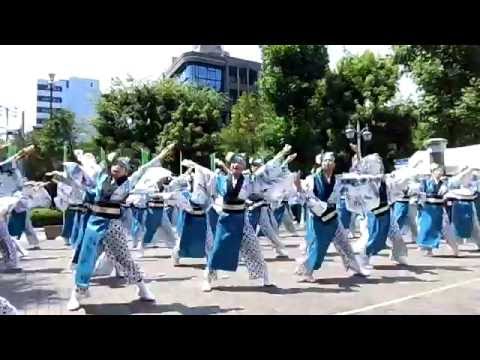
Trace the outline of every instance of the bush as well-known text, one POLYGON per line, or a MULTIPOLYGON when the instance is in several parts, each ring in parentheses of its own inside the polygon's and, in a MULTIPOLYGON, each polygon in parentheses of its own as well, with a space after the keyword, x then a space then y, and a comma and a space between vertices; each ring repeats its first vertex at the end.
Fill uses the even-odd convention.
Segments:
POLYGON ((43 208, 33 209, 31 216, 32 225, 35 227, 42 227, 52 225, 63 225, 63 216, 62 211, 43 208))

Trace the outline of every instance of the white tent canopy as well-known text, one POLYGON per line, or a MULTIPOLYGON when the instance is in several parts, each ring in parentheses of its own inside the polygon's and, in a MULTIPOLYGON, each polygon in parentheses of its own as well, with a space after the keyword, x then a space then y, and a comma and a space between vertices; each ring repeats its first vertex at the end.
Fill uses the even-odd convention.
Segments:
MULTIPOLYGON (((467 166, 480 169, 480 144, 475 145, 453 148, 447 148, 445 151, 444 157, 447 174, 451 175, 456 173, 467 166)), ((411 156, 408 161, 408 166, 416 169, 425 174, 430 174, 430 155, 429 151, 425 150, 423 151, 418 151, 411 156)))

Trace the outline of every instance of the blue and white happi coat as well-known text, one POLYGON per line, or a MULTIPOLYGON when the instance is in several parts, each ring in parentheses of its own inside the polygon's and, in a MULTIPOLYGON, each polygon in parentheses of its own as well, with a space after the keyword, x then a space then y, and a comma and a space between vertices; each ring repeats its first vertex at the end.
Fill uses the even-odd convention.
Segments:
POLYGON ((438 248, 442 237, 446 239, 450 244, 453 240, 453 234, 452 230, 445 207, 444 195, 447 193, 448 189, 447 183, 441 180, 437 181, 432 177, 422 181, 420 186, 418 206, 419 216, 418 220, 419 226, 417 238, 417 245, 423 249, 431 249, 438 248))
MULTIPOLYGON (((125 236, 125 230, 121 216, 110 218, 91 211, 82 238, 82 243, 80 251, 78 255, 78 262, 75 274, 75 278, 76 286, 80 288, 88 288, 94 269, 98 254, 99 247, 103 245, 107 236, 125 236)), ((141 167, 129 177, 124 179, 120 183, 113 180, 109 174, 107 168, 104 168, 92 178, 85 173, 81 184, 73 182, 86 192, 92 199, 96 206, 121 208, 121 205, 148 168, 156 165, 159 161, 155 159, 141 167)), ((127 273, 127 279, 131 281, 139 281, 142 279, 137 266, 128 258, 126 262, 131 269, 124 269, 127 273)), ((67 178, 73 180, 71 175, 73 170, 82 171, 81 167, 77 164, 70 163, 72 171, 67 171, 67 178)), ((120 244, 122 248, 114 249, 123 252, 128 250, 125 239, 125 244, 120 244)), ((126 254, 120 254, 127 258, 126 254)))
POLYGON ((264 277, 268 271, 265 263, 259 242, 249 220, 245 206, 245 202, 254 191, 255 186, 266 189, 276 181, 288 175, 279 162, 272 160, 263 166, 256 174, 254 179, 241 175, 236 182, 231 175, 225 175, 213 172, 200 166, 195 166, 195 175, 199 176, 197 184, 205 189, 207 197, 214 198, 213 208, 218 215, 212 248, 207 250, 207 267, 212 279, 216 278, 216 270, 236 271, 240 257, 245 263, 250 279, 256 279, 264 277))
POLYGON ((353 251, 347 239, 346 233, 338 217, 337 207, 340 196, 340 187, 336 185, 336 179, 334 175, 329 181, 322 171, 321 171, 307 177, 302 190, 301 196, 308 210, 306 225, 306 232, 305 239, 307 244, 305 257, 301 258, 297 270, 297 274, 304 275, 311 275, 313 271, 319 269, 323 263, 330 244, 333 240, 334 245, 339 253, 346 269, 350 269, 354 264, 359 267, 353 251))

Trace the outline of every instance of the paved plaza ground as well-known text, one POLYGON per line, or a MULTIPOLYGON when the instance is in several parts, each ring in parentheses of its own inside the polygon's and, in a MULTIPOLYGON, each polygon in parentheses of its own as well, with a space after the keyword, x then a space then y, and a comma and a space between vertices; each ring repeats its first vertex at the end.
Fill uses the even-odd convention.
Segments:
POLYGON ((123 280, 113 277, 101 277, 92 279, 91 297, 85 300, 82 309, 72 312, 66 310, 71 284, 71 274, 68 270, 71 250, 58 241, 48 240, 40 233, 42 250, 30 252, 29 257, 20 262, 25 271, 15 274, 0 273, 0 295, 6 298, 27 315, 59 314, 85 315, 104 314, 108 315, 125 314, 181 314, 192 315, 225 314, 380 314, 398 315, 409 314, 480 314, 480 254, 470 245, 461 246, 463 258, 451 257, 449 248, 444 244, 434 258, 423 257, 414 244, 409 244, 409 266, 394 265, 389 260, 387 250, 374 259, 375 270, 369 278, 357 277, 345 272, 339 257, 332 246, 323 268, 314 274, 318 280, 314 284, 298 282, 298 277, 293 275, 296 265, 294 259, 300 255, 299 245, 304 241, 302 236, 294 237, 281 233, 291 259, 277 260, 267 242, 262 241, 272 280, 277 286, 272 288, 260 288, 256 282, 248 280, 246 269, 242 266, 237 273, 221 273, 217 288, 210 293, 204 293, 200 290, 204 261, 182 260, 182 266, 173 268, 168 249, 162 248, 146 249, 144 257, 139 260, 147 281, 157 298, 157 303, 147 303, 136 300, 136 288, 125 284, 123 280))

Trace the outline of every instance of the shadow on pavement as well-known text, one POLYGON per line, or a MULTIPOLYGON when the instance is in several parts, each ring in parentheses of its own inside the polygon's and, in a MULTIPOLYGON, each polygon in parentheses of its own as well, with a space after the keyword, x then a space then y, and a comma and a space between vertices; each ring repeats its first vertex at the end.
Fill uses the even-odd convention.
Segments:
POLYGON ((145 276, 145 280, 149 282, 163 282, 182 281, 186 281, 191 280, 196 278, 195 276, 181 277, 162 277, 152 278, 147 276, 146 278, 145 276))
POLYGON ((171 255, 151 255, 149 256, 144 256, 141 258, 139 258, 139 260, 144 259, 170 259, 171 257, 171 255))
POLYGON ((428 274, 436 275, 438 274, 432 270, 460 271, 466 271, 470 272, 474 270, 472 270, 461 266, 435 265, 407 265, 409 266, 403 265, 375 265, 374 268, 376 270, 407 270, 414 273, 418 275, 423 274, 428 274))
POLYGON ((0 294, 9 301, 16 307, 21 310, 24 310, 28 305, 32 306, 36 306, 36 304, 41 304, 46 303, 50 300, 60 299, 57 291, 53 289, 48 289, 38 288, 38 286, 47 287, 54 287, 44 280, 36 280, 34 284, 23 277, 16 277, 10 278, 2 277, 1 281, 0 294))
POLYGON ((297 261, 293 258, 285 257, 281 257, 279 258, 265 258, 265 260, 267 263, 272 262, 293 262, 297 261))
POLYGON ((332 289, 328 288, 313 287, 305 288, 281 288, 274 286, 270 287, 254 286, 220 286, 212 288, 212 292, 216 291, 229 292, 249 292, 266 293, 276 295, 284 295, 304 293, 332 293, 351 292, 352 290, 348 289, 336 288, 332 289))
POLYGON ((179 264, 174 267, 179 268, 192 268, 197 269, 204 270, 206 266, 205 264, 179 264))
POLYGON ((459 257, 452 255, 434 255, 433 258, 449 258, 461 260, 463 259, 467 259, 480 258, 480 255, 470 255, 462 256, 461 253, 459 257))
POLYGON ((285 247, 288 248, 296 248, 300 247, 300 244, 285 244, 285 247))
POLYGON ((64 272, 65 270, 65 268, 42 268, 38 269, 25 269, 21 272, 24 273, 40 273, 55 274, 59 274, 64 272))
POLYGON ((29 255, 29 256, 25 258, 21 258, 20 262, 26 262, 36 260, 48 260, 59 259, 63 257, 32 257, 32 255, 29 255))
POLYGON ((114 289, 117 288, 122 288, 128 285, 124 279, 113 276, 111 277, 104 277, 92 278, 91 281, 91 286, 107 286, 114 289))
POLYGON ((343 277, 339 278, 340 277, 329 278, 317 279, 316 283, 322 285, 326 284, 331 285, 337 285, 342 288, 358 287, 363 284, 393 284, 397 282, 433 282, 431 281, 425 280, 412 276, 395 276, 389 277, 383 276, 378 278, 372 277, 352 276, 347 278, 343 277))
POLYGON ((120 315, 143 314, 160 314, 168 312, 176 312, 185 315, 206 315, 227 313, 233 311, 238 311, 245 310, 242 308, 222 308, 218 306, 204 306, 188 307, 180 303, 164 304, 157 304, 145 302, 138 300, 136 300, 129 303, 107 304, 98 304, 82 305, 82 308, 85 310, 86 314, 93 315, 120 315))

